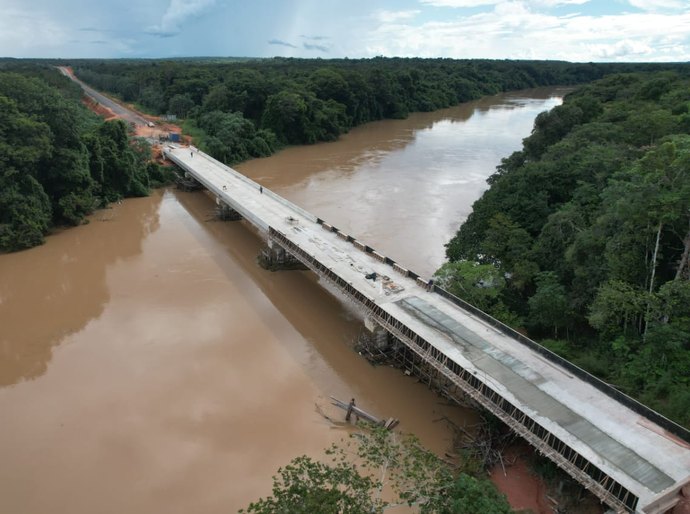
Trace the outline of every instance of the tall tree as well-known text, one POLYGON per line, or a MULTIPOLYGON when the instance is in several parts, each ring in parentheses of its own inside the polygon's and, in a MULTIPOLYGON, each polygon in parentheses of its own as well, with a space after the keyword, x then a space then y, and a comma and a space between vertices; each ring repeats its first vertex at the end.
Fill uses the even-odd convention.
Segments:
POLYGON ((528 301, 530 312, 530 322, 538 327, 545 327, 552 328, 554 337, 558 339, 558 328, 567 328, 570 323, 571 314, 571 310, 566 293, 565 287, 561 285, 555 272, 542 272, 537 275, 536 280, 537 289, 535 293, 528 301))

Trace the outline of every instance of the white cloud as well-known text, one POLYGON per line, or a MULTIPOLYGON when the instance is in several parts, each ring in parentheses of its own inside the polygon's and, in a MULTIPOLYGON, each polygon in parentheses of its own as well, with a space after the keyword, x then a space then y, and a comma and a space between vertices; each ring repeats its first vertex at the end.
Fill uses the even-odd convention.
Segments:
POLYGON ((645 43, 640 41, 634 41, 629 39, 610 44, 604 44, 586 45, 593 56, 609 60, 615 58, 635 56, 643 56, 650 55, 654 52, 651 47, 645 43))
POLYGON ((40 8, 35 8, 31 10, 8 6, 0 17, 0 56, 8 56, 20 58, 42 57, 47 58, 88 57, 105 57, 131 55, 133 47, 136 47, 136 40, 121 33, 115 35, 108 31, 95 28, 85 28, 75 29, 67 22, 40 8))
POLYGON ((421 12, 418 10, 390 11, 384 10, 380 10, 375 12, 374 17, 379 21, 385 23, 392 23, 398 21, 411 19, 417 16, 421 12))
POLYGON ((419 0, 423 4, 430 5, 436 7, 447 7, 462 8, 482 6, 490 5, 494 5, 501 2, 503 0, 419 0))
MULTIPOLYGON (((420 0, 420 3, 436 7, 442 7, 465 8, 515 3, 510 0, 420 0)), ((581 5, 589 2, 591 0, 526 0, 521 3, 544 7, 554 7, 562 5, 581 5)), ((666 0, 664 1, 672 2, 677 0, 666 0)), ((636 1, 646 1, 644 0, 638 0, 636 1)), ((632 2, 636 0, 629 0, 632 2)), ((651 2, 652 0, 645 0, 651 2)))
POLYGON ((272 55, 280 47, 266 43, 276 36, 298 48, 282 47, 291 56, 313 56, 316 51, 328 51, 329 56, 369 57, 377 55, 470 58, 560 59, 574 61, 690 61, 690 0, 615 0, 610 4, 617 12, 604 15, 596 14, 595 3, 582 0, 419 0, 410 7, 383 9, 378 2, 366 10, 352 8, 349 3, 300 0, 304 8, 269 12, 257 5, 240 14, 225 0, 121 0, 120 4, 109 2, 95 2, 92 9, 83 9, 83 0, 0 0, 0 54, 17 57, 113 57, 131 55, 165 56, 169 55, 214 54, 272 55), (220 16, 229 17, 246 31, 217 31, 220 16), (162 37, 180 34, 174 41, 156 41, 141 35, 151 25, 148 32, 162 37), (303 37, 299 34, 328 34, 327 45, 318 41, 325 36, 303 37), (436 6, 454 7, 458 9, 441 9, 436 6), (569 5, 570 9, 554 9, 569 5))
POLYGON ((419 24, 382 24, 365 37, 363 43, 367 55, 479 58, 558 59, 581 62, 606 60, 631 61, 690 61, 690 37, 687 29, 690 25, 690 12, 671 14, 642 12, 605 15, 570 14, 564 17, 537 10, 525 2, 501 2, 489 11, 450 19, 419 24))
POLYGON ((528 3, 532 4, 536 6, 549 7, 554 7, 562 5, 582 5, 590 2, 590 0, 528 0, 528 3))
POLYGON ((206 10, 214 5, 215 0, 171 0, 169 5, 161 20, 160 24, 149 28, 148 32, 155 35, 164 36, 172 36, 178 34, 186 21, 199 16, 206 10))
POLYGON ((26 10, 10 7, 5 9, 0 17, 0 55, 5 56, 19 57, 26 56, 31 56, 31 52, 37 45, 37 39, 44 41, 49 41, 51 45, 58 47, 67 43, 69 39, 68 33, 61 25, 44 13, 38 10, 26 10))
POLYGON ((682 0, 628 0, 628 3, 632 6, 647 11, 656 11, 682 9, 684 6, 687 10, 688 5, 686 1, 682 0))

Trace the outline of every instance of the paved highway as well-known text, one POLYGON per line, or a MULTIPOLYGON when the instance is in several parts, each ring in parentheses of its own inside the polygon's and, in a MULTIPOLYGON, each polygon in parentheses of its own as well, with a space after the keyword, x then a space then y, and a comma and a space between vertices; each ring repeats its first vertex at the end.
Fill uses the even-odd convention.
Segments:
POLYGON ((58 67, 61 73, 80 85, 86 94, 98 103, 109 109, 120 118, 128 122, 141 126, 148 126, 149 121, 144 118, 140 115, 130 110, 93 89, 80 80, 66 67, 58 67))

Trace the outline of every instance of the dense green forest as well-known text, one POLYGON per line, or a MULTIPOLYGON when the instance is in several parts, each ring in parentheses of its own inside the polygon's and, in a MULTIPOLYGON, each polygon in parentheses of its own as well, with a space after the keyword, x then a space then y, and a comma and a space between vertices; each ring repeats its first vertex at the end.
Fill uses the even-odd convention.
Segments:
POLYGON ((553 350, 680 423, 690 427, 690 73, 680 69, 676 72, 617 74, 582 87, 565 98, 564 104, 538 116, 532 134, 524 140, 523 149, 504 159, 489 181, 490 189, 473 205, 473 211, 446 248, 449 261, 437 273, 438 281, 448 289, 514 327, 525 329, 553 350))
POLYGON ((81 88, 52 68, 23 64, 12 71, 0 66, 0 251, 14 251, 42 244, 44 235, 55 225, 77 225, 92 211, 124 196, 139 196, 148 194, 149 178, 157 178, 160 173, 156 164, 150 162, 150 149, 144 141, 131 139, 126 125, 122 121, 105 122, 88 111, 80 102, 81 88))
POLYGON ((516 61, 390 58, 321 60, 276 58, 251 61, 220 62, 216 60, 160 61, 76 61, 72 63, 76 74, 95 88, 106 91, 155 114, 169 113, 185 119, 185 129, 194 136, 198 147, 230 165, 248 158, 269 155, 282 145, 303 144, 332 140, 352 127, 374 120, 406 117, 410 112, 435 110, 500 92, 540 86, 578 84, 588 82, 617 71, 670 68, 674 65, 628 64, 577 64, 553 61, 516 61))

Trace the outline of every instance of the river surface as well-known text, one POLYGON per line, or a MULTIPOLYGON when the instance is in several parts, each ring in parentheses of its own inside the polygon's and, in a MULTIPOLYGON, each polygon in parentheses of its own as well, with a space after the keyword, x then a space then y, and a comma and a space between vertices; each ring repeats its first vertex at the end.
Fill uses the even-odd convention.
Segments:
MULTIPOLYGON (((52 235, 43 246, 15 254, 0 255, 0 512, 18 514, 154 513, 229 513, 270 492, 272 474, 298 454, 321 455, 322 448, 347 436, 348 429, 328 422, 316 408, 339 420, 344 416, 329 405, 329 397, 356 398, 359 406, 379 416, 400 418, 400 429, 417 434, 427 446, 439 453, 449 448, 452 434, 442 417, 464 426, 476 422, 475 412, 447 404, 414 378, 388 367, 373 367, 350 349, 361 328, 360 314, 322 288, 310 272, 267 272, 255 266, 261 239, 243 223, 213 221, 213 200, 203 193, 184 193, 169 189, 117 204, 90 217, 90 223, 52 235)), ((415 114, 406 120, 378 122, 356 129, 337 142, 290 149, 237 167, 243 172, 421 274, 429 275, 443 262, 443 246, 469 212, 499 160, 519 148, 538 113, 560 103, 563 90, 543 89, 496 96, 434 113, 415 114)))

